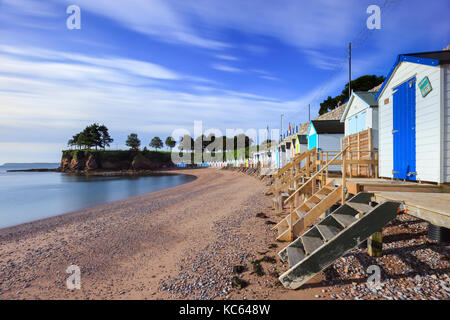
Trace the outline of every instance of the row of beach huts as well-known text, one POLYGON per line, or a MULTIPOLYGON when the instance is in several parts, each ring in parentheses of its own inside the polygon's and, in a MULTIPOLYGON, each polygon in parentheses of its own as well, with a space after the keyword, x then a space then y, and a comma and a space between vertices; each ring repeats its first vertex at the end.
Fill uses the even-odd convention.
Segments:
POLYGON ((265 168, 278 169, 283 167, 298 155, 315 148, 319 151, 339 152, 345 144, 370 131, 369 151, 377 152, 379 177, 439 183, 450 183, 450 52, 448 47, 441 51, 406 54, 398 55, 383 84, 366 92, 353 92, 347 102, 338 106, 333 110, 306 123, 297 126, 283 135, 280 143, 268 150, 253 153, 251 162, 265 168))
MULTIPOLYGON (((353 91, 349 100, 329 112, 303 124, 290 126, 290 130, 283 134, 280 142, 269 149, 252 152, 249 159, 233 159, 221 162, 220 161, 199 163, 196 167, 257 167, 266 168, 268 173, 275 172, 306 151, 315 149, 321 152, 337 153, 347 144, 355 144, 360 138, 365 140, 364 147, 368 149, 371 159, 376 158, 378 162, 378 177, 438 183, 450 183, 450 46, 441 51, 404 54, 398 55, 384 82, 378 86, 366 92, 357 92, 353 91)), ((340 166, 330 166, 330 170, 339 170, 340 166)), ((184 163, 178 167, 186 167, 184 163)))

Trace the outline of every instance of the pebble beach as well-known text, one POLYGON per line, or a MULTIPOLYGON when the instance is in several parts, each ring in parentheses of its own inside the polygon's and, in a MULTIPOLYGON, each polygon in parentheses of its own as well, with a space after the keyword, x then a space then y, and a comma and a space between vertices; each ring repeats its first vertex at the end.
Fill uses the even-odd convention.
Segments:
POLYGON ((271 207, 270 197, 265 196, 266 184, 255 176, 236 171, 209 168, 176 171, 197 176, 196 180, 176 187, 76 212, 0 230, 0 299, 249 299, 428 299, 449 300, 450 274, 449 246, 427 240, 425 222, 407 215, 401 215, 383 230, 383 258, 370 258, 364 248, 353 250, 315 277, 299 290, 287 290, 278 281, 278 276, 288 269, 280 261, 276 253, 287 244, 275 241, 275 232, 270 229, 280 220, 271 207), (67 269, 72 264, 81 268, 81 290, 70 290, 66 287, 67 269), (378 265, 382 271, 381 282, 377 288, 369 288, 367 268, 371 265, 378 265))

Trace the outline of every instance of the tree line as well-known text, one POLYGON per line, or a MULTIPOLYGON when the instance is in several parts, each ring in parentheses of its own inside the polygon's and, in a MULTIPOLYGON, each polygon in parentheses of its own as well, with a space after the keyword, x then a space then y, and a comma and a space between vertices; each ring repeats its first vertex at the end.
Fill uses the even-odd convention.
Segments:
MULTIPOLYGON (((213 152, 224 152, 236 150, 240 148, 248 149, 252 145, 253 140, 244 134, 240 134, 233 137, 228 137, 224 136, 216 137, 213 133, 207 136, 201 135, 195 139, 188 135, 183 136, 178 143, 178 146, 181 151, 200 151, 195 149, 198 145, 202 152, 208 151, 213 152)), ((108 128, 104 125, 100 125, 95 123, 88 126, 68 140, 68 146, 80 149, 86 149, 99 148, 105 150, 115 140, 110 136, 108 128)), ((149 146, 157 150, 166 146, 171 150, 175 147, 177 143, 174 138, 170 136, 166 138, 164 143, 160 137, 156 136, 150 140, 149 146)), ((132 151, 138 151, 141 146, 141 141, 136 133, 130 133, 126 140, 126 144, 132 151)))
MULTIPOLYGON (((385 81, 385 77, 383 76, 369 75, 365 75, 351 81, 351 89, 356 92, 357 91, 367 91, 377 86, 385 81)), ((334 109, 341 103, 349 99, 349 83, 347 83, 341 94, 334 97, 333 98, 330 96, 321 103, 320 102, 320 106, 319 115, 322 115, 334 109)))
POLYGON ((195 139, 188 135, 182 137, 179 143, 179 149, 183 151, 199 151, 220 152, 233 151, 242 148, 248 149, 253 143, 252 139, 244 134, 240 134, 233 137, 229 137, 223 136, 216 137, 213 133, 207 136, 203 135, 199 136, 195 139), (201 150, 195 150, 196 146, 201 150))

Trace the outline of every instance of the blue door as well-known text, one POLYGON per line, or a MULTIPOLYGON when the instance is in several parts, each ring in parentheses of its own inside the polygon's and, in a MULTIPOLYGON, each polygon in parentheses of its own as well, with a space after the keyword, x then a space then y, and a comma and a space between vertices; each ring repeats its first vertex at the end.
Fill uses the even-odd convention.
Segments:
POLYGON ((395 89, 393 100, 393 160, 394 164, 393 177, 399 179, 416 180, 416 96, 415 92, 416 82, 415 78, 402 84, 395 89))

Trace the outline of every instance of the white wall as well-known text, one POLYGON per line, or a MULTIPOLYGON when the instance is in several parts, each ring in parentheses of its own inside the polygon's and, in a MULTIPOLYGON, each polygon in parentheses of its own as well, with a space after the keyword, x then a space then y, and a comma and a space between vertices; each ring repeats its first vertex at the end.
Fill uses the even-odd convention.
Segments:
POLYGON ((344 136, 344 134, 319 134, 318 137, 318 148, 319 148, 323 151, 340 151, 341 149, 341 140, 344 136))
MULTIPOLYGON (((369 107, 362 101, 357 97, 354 97, 351 104, 348 112, 345 119, 345 136, 351 135, 350 134, 350 128, 349 121, 350 117, 354 116, 362 111, 366 110, 366 124, 367 126, 367 114, 369 111, 369 107)), ((366 127, 366 128, 364 130, 368 128, 366 127)))
MULTIPOLYGON (((335 151, 340 152, 341 150, 341 140, 344 136, 344 134, 319 134, 318 137, 318 148, 322 151, 335 151)), ((332 165, 328 167, 330 171, 341 171, 341 166, 332 165)))
POLYGON ((373 145, 374 149, 379 149, 378 140, 379 142, 378 133, 378 108, 370 107, 362 101, 359 98, 355 97, 352 102, 349 110, 346 116, 345 121, 345 136, 350 135, 350 129, 349 118, 365 110, 366 112, 366 123, 365 127, 362 131, 367 129, 372 128, 373 138, 373 145))
POLYGON ((416 168, 418 180, 438 182, 440 178, 440 101, 440 67, 427 66, 408 62, 401 62, 397 67, 383 93, 379 98, 379 175, 382 177, 392 177, 393 163, 393 99, 392 88, 396 87, 406 81, 416 76, 416 168), (426 76, 428 76, 433 89, 424 99, 422 96, 420 90, 417 85, 426 76), (389 102, 385 104, 386 98, 389 98, 389 102))
POLYGON ((372 131, 373 141, 373 145, 374 149, 379 149, 379 114, 378 107, 373 107, 375 108, 370 108, 371 112, 370 113, 370 118, 372 131))
POLYGON ((443 106, 443 120, 442 122, 443 128, 443 182, 450 182, 450 65, 442 65, 443 82, 442 92, 443 106))

